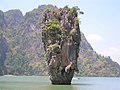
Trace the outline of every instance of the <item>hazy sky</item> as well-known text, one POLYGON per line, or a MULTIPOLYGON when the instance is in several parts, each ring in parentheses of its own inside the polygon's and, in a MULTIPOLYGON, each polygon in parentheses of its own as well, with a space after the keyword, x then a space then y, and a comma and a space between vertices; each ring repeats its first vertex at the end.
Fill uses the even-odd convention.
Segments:
POLYGON ((19 9, 24 13, 33 10, 33 9, 38 7, 38 5, 48 4, 52 4, 58 6, 58 7, 62 7, 66 5, 69 5, 70 7, 74 6, 78 6, 85 14, 80 16, 81 24, 81 30, 85 35, 87 39, 90 43, 96 52, 105 56, 111 56, 112 59, 120 64, 120 0, 0 0, 0 10, 6 11, 12 9, 19 9))

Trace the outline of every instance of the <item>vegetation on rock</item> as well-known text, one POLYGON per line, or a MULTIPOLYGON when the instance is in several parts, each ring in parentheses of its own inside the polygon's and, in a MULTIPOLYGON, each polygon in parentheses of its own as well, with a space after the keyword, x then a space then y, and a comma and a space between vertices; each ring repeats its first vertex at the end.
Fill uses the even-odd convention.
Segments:
MULTIPOLYGON (((38 26, 38 22, 42 22, 44 11, 51 9, 51 10, 56 9, 57 11, 57 7, 50 5, 42 5, 38 7, 38 8, 26 13, 24 16, 22 14, 20 10, 11 10, 6 12, 0 11, 0 37, 2 34, 2 39, 0 39, 0 55, 5 58, 1 58, 0 56, 0 62, 4 62, 5 63, 0 63, 0 65, 4 66, 5 68, 0 71, 1 75, 5 74, 20 75, 48 75, 46 65, 44 61, 46 59, 45 54, 45 52, 43 48, 44 47, 42 41, 42 34, 41 29, 39 24, 38 26)), ((84 76, 120 76, 120 68, 119 64, 113 61, 112 60, 110 57, 106 57, 101 55, 99 55, 95 52, 91 46, 87 41, 83 33, 81 33, 81 37, 80 50, 79 54, 78 63, 79 73, 75 75, 84 76)), ((73 31, 71 34, 66 31, 68 30, 72 31, 72 28, 68 26, 73 26, 73 24, 69 25, 70 24, 66 24, 65 30, 67 34, 71 37, 74 32, 74 28, 73 31)), ((70 11, 69 16, 69 22, 73 21, 75 19, 71 19, 72 15, 72 14, 70 11)), ((60 20, 59 15, 55 13, 54 15, 60 20)), ((71 11, 72 11, 72 9, 67 8, 71 11)), ((64 33, 63 32, 59 32, 61 33, 64 35, 64 33)), ((65 38, 63 35, 63 37, 60 38, 65 38)), ((84 13, 82 12, 81 12, 82 14, 84 13)))
POLYGON ((77 71, 78 73, 77 60, 79 52, 79 48, 81 37, 80 33, 78 17, 77 10, 75 7, 71 8, 70 8, 67 6, 63 7, 65 8, 56 9, 52 10, 48 10, 48 9, 45 11, 42 23, 41 22, 42 28, 42 40, 44 44, 44 48, 46 53, 46 57, 48 69, 49 77, 50 75, 50 80, 51 80, 53 84, 70 84, 73 76, 74 75, 74 71, 77 71))

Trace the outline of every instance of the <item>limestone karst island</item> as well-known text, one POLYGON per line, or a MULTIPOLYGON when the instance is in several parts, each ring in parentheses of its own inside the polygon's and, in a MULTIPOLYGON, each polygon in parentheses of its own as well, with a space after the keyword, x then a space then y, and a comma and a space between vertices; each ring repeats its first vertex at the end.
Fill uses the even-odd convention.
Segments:
POLYGON ((74 71, 78 72, 77 61, 78 56, 79 52, 79 47, 81 39, 79 24, 77 9, 79 9, 76 7, 70 8, 67 6, 63 7, 65 8, 59 8, 61 9, 55 8, 50 10, 48 9, 45 11, 43 20, 42 21, 42 40, 44 44, 44 47, 46 55, 48 70, 50 78, 53 84, 71 84, 71 81, 74 74, 74 71))

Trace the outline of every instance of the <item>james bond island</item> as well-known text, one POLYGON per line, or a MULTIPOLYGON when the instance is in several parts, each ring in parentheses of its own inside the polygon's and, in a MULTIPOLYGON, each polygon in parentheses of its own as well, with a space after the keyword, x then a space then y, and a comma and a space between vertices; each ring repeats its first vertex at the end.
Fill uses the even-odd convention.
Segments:
POLYGON ((44 14, 43 19, 41 23, 42 33, 42 41, 44 44, 44 49, 45 49, 48 72, 48 73, 50 77, 50 81, 51 79, 52 84, 71 84, 71 81, 73 77, 75 71, 78 72, 79 72, 77 65, 77 60, 79 52, 79 47, 81 39, 80 29, 79 27, 78 12, 79 8, 76 7, 70 8, 67 6, 66 6, 63 8, 58 9, 57 7, 53 9, 46 9, 45 13, 44 14))

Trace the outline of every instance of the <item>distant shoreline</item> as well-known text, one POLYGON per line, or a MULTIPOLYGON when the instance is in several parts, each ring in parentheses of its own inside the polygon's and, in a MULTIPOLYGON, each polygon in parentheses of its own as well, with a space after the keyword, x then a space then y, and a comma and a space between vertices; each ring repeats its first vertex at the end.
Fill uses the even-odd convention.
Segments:
POLYGON ((17 76, 15 75, 4 75, 2 76, 7 76, 11 77, 12 76, 17 76))

